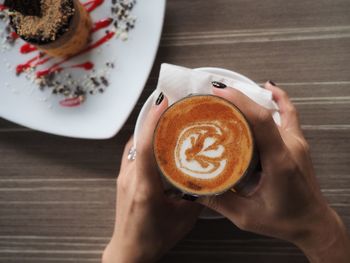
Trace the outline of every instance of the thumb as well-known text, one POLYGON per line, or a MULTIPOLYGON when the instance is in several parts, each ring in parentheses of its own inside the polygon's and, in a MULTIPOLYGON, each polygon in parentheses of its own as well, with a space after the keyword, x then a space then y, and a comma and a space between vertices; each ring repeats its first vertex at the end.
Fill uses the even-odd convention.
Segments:
POLYGON ((191 215, 197 217, 198 217, 203 208, 202 204, 195 202, 183 200, 177 200, 175 201, 178 209, 181 210, 184 215, 191 215))
POLYGON ((232 191, 228 191, 222 195, 216 196, 200 197, 195 201, 221 214, 232 221, 240 215, 241 215, 244 209, 249 206, 249 199, 245 197, 240 196, 232 191))
POLYGON ((174 200, 174 205, 176 212, 176 213, 179 217, 180 221, 178 222, 182 222, 181 221, 187 225, 192 225, 195 223, 204 207, 200 203, 183 200, 174 200), (186 220, 182 219, 186 218, 186 220))

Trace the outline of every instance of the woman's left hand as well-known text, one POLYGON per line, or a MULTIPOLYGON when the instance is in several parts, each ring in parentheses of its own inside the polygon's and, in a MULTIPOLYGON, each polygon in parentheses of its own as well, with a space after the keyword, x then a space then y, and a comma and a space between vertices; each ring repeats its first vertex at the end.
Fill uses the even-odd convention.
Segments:
POLYGON ((161 114, 166 108, 168 103, 165 97, 159 105, 153 105, 148 115, 142 131, 142 137, 138 140, 136 156, 136 160, 128 160, 128 153, 132 145, 132 139, 127 143, 124 152, 119 175, 117 180, 116 219, 114 233, 110 241, 103 254, 102 263, 116 263, 153 262, 159 258, 189 232, 195 223, 202 207, 198 203, 182 200, 176 200, 165 195, 161 179, 156 166, 152 151, 152 142, 154 130, 161 114))

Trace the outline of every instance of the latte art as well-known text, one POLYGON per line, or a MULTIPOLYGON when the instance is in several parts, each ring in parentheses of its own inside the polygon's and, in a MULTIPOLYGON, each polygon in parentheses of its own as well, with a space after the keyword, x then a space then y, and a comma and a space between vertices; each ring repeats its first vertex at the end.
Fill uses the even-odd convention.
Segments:
POLYGON ((231 188, 243 177, 249 166, 252 159, 254 146, 249 126, 241 112, 231 103, 219 97, 208 95, 197 95, 188 97, 170 106, 162 115, 157 125, 154 136, 153 147, 155 159, 161 173, 172 185, 186 193, 197 195, 209 195, 221 193, 231 188))
POLYGON ((194 125, 187 128, 180 134, 174 153, 177 168, 185 174, 200 179, 211 179, 221 174, 225 168, 227 161, 224 157, 225 148, 223 144, 224 140, 223 133, 220 127, 216 124, 200 124, 198 125, 194 125))

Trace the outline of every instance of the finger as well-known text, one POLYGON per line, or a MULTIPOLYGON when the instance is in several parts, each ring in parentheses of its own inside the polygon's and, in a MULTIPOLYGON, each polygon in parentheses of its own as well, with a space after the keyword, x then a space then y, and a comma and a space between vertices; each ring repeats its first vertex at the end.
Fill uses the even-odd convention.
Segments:
POLYGON ((173 217, 175 217, 177 221, 178 222, 176 227, 179 229, 178 232, 185 232, 189 231, 193 227, 199 216, 203 208, 203 206, 199 203, 182 200, 172 200, 171 212, 173 213, 173 217))
POLYGON ((227 218, 231 220, 238 220, 243 213, 244 215, 244 210, 248 208, 250 204, 249 199, 238 195, 232 192, 233 191, 229 191, 219 196, 203 197, 198 198, 196 202, 198 202, 207 207, 221 214, 227 218))
POLYGON ((279 156, 285 150, 285 146, 282 139, 279 131, 269 111, 256 103, 239 91, 232 88, 228 88, 222 89, 213 88, 213 94, 224 98, 231 102, 239 108, 245 116, 250 124, 252 128, 261 159, 262 162, 267 159, 271 159, 272 156, 279 156))
POLYGON ((173 202, 176 202, 178 208, 184 216, 185 215, 191 215, 197 217, 198 217, 203 208, 203 206, 199 203, 191 201, 181 200, 176 200, 173 202))
POLYGON ((157 171, 153 154, 153 135, 158 121, 162 113, 164 112, 168 105, 168 100, 164 95, 160 94, 160 97, 156 101, 149 112, 147 116, 141 133, 143 137, 138 139, 136 165, 140 172, 138 173, 147 180, 152 180, 152 174, 153 176, 153 180, 155 175, 157 175, 157 171), (144 177, 143 175, 148 175, 144 177))
POLYGON ((126 166, 134 162, 129 160, 128 161, 128 157, 130 149, 133 147, 133 137, 132 135, 126 144, 124 148, 121 163, 120 174, 123 174, 124 169, 125 171, 126 166))
POLYGON ((289 131, 290 130, 298 133, 302 133, 296 108, 295 107, 290 100, 287 93, 279 87, 275 86, 270 82, 266 82, 264 86, 265 86, 265 88, 271 91, 274 99, 278 105, 279 106, 282 124, 282 129, 289 131))

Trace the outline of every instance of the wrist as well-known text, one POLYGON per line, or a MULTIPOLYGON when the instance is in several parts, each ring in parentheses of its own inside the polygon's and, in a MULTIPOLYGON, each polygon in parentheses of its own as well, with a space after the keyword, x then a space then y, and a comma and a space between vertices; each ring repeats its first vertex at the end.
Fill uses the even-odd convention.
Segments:
POLYGON ((119 245, 116 241, 112 239, 105 249, 102 256, 102 263, 150 263, 154 262, 151 255, 150 254, 145 252, 139 247, 137 245, 133 245, 132 247, 123 246, 119 245))
POLYGON ((318 214, 313 217, 308 218, 308 222, 304 223, 307 227, 304 232, 294 243, 300 248, 312 263, 335 262, 339 263, 346 262, 350 257, 350 240, 346 228, 344 224, 336 212, 328 206, 324 209, 320 209, 318 214))

